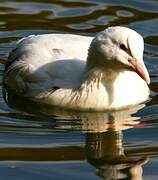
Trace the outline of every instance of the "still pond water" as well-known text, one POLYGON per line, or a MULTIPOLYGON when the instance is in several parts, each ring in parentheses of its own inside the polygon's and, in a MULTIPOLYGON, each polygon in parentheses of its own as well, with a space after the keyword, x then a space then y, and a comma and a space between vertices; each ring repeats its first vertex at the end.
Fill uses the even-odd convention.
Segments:
POLYGON ((116 0, 39 0, 0 0, 0 80, 1 84, 0 103, 0 180, 34 180, 35 178, 39 180, 74 179, 131 179, 135 180, 142 179, 149 179, 154 180, 158 179, 158 28, 158 0, 132 0, 130 1, 116 0), (14 98, 9 98, 9 107, 5 102, 3 98, 2 87, 2 79, 4 66, 9 52, 15 47, 15 42, 22 37, 32 34, 40 34, 56 32, 59 33, 72 33, 86 35, 93 35, 111 25, 123 25, 134 29, 144 36, 145 44, 145 48, 144 59, 150 73, 151 81, 151 98, 146 104, 126 110, 117 112, 101 113, 87 113, 67 112, 60 109, 56 109, 40 104, 34 104, 31 102, 14 98))

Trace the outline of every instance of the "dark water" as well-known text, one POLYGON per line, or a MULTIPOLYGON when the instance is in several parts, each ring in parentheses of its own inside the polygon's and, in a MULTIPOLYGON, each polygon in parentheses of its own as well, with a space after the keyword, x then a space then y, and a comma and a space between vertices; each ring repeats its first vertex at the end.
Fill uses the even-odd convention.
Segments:
POLYGON ((62 32, 89 35, 93 35, 111 25, 123 25, 134 29, 144 36, 145 44, 145 48, 144 59, 150 73, 151 81, 151 99, 146 104, 129 110, 117 112, 105 113, 87 113, 67 112, 39 104, 34 104, 28 101, 20 100, 16 97, 10 98, 10 107, 4 102, 1 87, 0 100, 0 179, 5 180, 31 180, 36 178, 40 180, 69 179, 131 179, 135 180, 142 179, 150 179, 154 180, 158 179, 158 75, 158 0, 133 0, 129 1, 117 0, 44 0, 15 0, 0 0, 0 80, 1 86, 4 66, 9 52, 15 45, 15 41, 25 36, 32 34, 40 34, 56 32, 62 32))

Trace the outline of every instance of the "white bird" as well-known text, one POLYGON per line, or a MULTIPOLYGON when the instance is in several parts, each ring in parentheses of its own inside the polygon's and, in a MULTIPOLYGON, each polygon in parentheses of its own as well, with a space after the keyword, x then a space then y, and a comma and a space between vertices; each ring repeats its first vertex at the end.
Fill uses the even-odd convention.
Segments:
POLYGON ((126 27, 114 26, 115 27, 110 27, 99 33, 95 37, 91 37, 68 34, 56 34, 34 35, 24 38, 18 42, 16 48, 11 52, 7 62, 4 77, 4 85, 8 92, 11 92, 19 96, 31 98, 36 101, 60 107, 79 110, 92 110, 97 111, 110 110, 124 108, 146 101, 149 96, 149 89, 147 84, 149 84, 150 80, 148 72, 143 61, 143 56, 144 44, 142 36, 135 31, 126 27))

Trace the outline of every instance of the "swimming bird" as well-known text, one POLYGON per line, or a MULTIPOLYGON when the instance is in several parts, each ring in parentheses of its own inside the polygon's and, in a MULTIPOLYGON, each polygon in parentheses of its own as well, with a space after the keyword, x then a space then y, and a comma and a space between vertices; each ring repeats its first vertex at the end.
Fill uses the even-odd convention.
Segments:
POLYGON ((150 82, 149 74, 143 61, 144 44, 142 36, 135 31, 126 27, 116 26, 112 26, 99 33, 94 37, 69 34, 55 34, 33 35, 24 38, 17 42, 16 46, 10 54, 5 67, 4 80, 4 86, 6 90, 20 96, 33 99, 35 101, 48 104, 59 107, 80 110, 92 110, 96 111, 115 110, 138 104, 147 100, 149 96, 149 90, 148 85, 150 82))

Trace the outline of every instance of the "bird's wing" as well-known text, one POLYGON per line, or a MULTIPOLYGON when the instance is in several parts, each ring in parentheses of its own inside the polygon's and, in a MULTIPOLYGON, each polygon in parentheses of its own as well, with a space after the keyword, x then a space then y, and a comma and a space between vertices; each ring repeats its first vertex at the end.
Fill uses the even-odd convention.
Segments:
POLYGON ((24 89, 27 93, 32 91, 43 90, 53 87, 70 88, 77 87, 82 79, 83 73, 85 66, 85 59, 86 61, 89 46, 93 38, 92 37, 88 37, 76 35, 58 34, 48 34, 46 35, 36 35, 30 36, 19 41, 15 49, 11 52, 6 65, 7 81, 11 80, 12 82, 13 89, 24 89))

